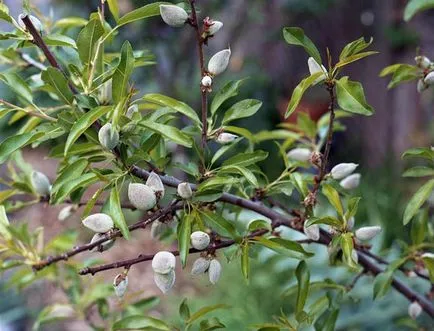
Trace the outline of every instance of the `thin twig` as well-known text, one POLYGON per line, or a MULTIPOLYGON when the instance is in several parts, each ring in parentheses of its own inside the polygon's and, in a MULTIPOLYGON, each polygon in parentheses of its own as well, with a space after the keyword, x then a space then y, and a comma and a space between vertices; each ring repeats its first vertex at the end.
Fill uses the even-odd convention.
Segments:
MULTIPOLYGON (((47 257, 36 264, 32 265, 32 268, 36 271, 40 270, 52 264, 63 260, 67 260, 71 257, 80 253, 91 250, 101 245, 105 242, 118 237, 122 236, 120 230, 115 230, 106 234, 100 239, 92 243, 82 245, 75 247, 71 250, 59 255, 47 257)), ((151 223, 156 220, 177 210, 182 208, 182 204, 181 204, 176 200, 169 205, 165 208, 161 209, 150 215, 148 215, 140 221, 128 227, 130 232, 131 231, 144 228, 151 223)))

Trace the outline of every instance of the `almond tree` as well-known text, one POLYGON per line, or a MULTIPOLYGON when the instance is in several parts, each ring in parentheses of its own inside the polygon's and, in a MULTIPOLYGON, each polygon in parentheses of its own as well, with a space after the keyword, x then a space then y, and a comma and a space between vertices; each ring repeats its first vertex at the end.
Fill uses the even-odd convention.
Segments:
MULTIPOLYGON (((224 49, 207 58, 204 50, 224 24, 202 14, 199 18, 195 0, 176 5, 162 2, 150 3, 120 17, 116 0, 102 0, 101 5, 88 19, 66 18, 53 23, 46 18, 31 15, 29 4, 17 19, 10 16, 6 5, 0 4, 0 18, 10 24, 11 32, 2 33, 2 39, 12 42, 5 52, 10 69, 0 74, 0 79, 16 94, 17 104, 2 99, 1 117, 11 113, 11 121, 23 120, 19 131, 0 143, 0 163, 7 163, 8 177, 1 180, 8 188, 0 193, 0 271, 13 270, 12 284, 23 287, 41 279, 54 282, 67 293, 70 303, 46 307, 39 315, 34 327, 61 318, 83 318, 89 308, 96 305, 105 325, 96 325, 88 321, 94 329, 145 329, 170 330, 175 328, 166 322, 127 309, 142 304, 127 300, 128 287, 141 280, 128 279, 128 271, 137 264, 151 261, 156 287, 168 294, 176 282, 176 263, 185 268, 188 260, 192 261, 192 275, 206 274, 212 284, 217 283, 223 270, 221 249, 235 248, 230 260, 240 259, 242 278, 250 279, 250 249, 261 246, 299 262, 295 271, 297 286, 294 310, 283 314, 274 322, 254 327, 268 330, 295 329, 321 321, 320 330, 333 330, 339 313, 339 300, 325 293, 320 304, 312 304, 309 294, 310 284, 309 258, 313 256, 309 246, 319 245, 328 251, 330 266, 344 265, 355 274, 354 281, 346 286, 331 281, 317 282, 317 286, 347 295, 361 276, 374 276, 373 291, 375 299, 385 295, 392 288, 402 294, 402 300, 408 300, 408 314, 415 319, 423 312, 433 318, 432 291, 427 295, 414 291, 401 276, 420 277, 430 287, 434 278, 432 231, 428 231, 428 208, 420 209, 434 188, 432 178, 412 197, 404 215, 404 224, 412 221, 411 240, 396 260, 388 261, 372 252, 369 241, 381 233, 380 226, 358 227, 354 220, 359 204, 364 200, 353 193, 362 179, 357 170, 363 166, 345 160, 334 166, 329 161, 334 131, 344 129, 339 119, 352 115, 371 115, 374 111, 365 98, 362 85, 344 74, 348 65, 377 53, 367 50, 373 41, 362 38, 346 44, 338 59, 332 59, 328 50, 323 55, 299 27, 284 27, 282 36, 288 44, 302 47, 307 54, 306 76, 293 91, 285 116, 294 112, 307 89, 318 84, 329 94, 329 112, 316 123, 305 115, 299 115, 297 124, 257 134, 232 124, 237 119, 254 116, 261 108, 261 100, 249 99, 233 102, 244 80, 224 82, 224 73, 230 63, 231 49, 224 49), (174 28, 190 29, 195 36, 200 75, 194 88, 201 99, 201 109, 197 111, 182 101, 157 93, 143 94, 135 88, 131 76, 135 68, 149 64, 146 57, 126 40, 115 57, 107 51, 121 27, 136 21, 159 18, 174 28), (43 239, 44 228, 29 230, 25 223, 9 222, 7 214, 38 204, 55 205, 66 204, 58 216, 62 221, 79 211, 82 221, 81 230, 95 233, 90 243, 76 242, 76 237, 61 233, 47 243, 43 239), (156 240, 164 233, 171 234, 178 249, 143 254, 104 264, 84 266, 73 257, 87 251, 102 252, 148 227, 156 240), (59 166, 53 182, 24 162, 20 152, 26 146, 37 147, 51 144, 49 156, 58 160, 59 166), (274 140, 282 163, 280 176, 271 179, 259 168, 270 152, 258 149, 258 142, 274 140), (89 285, 87 278, 110 269, 120 270, 112 284, 89 285), (173 161, 168 144, 181 145, 187 152, 191 162, 182 165, 173 161), (114 294, 126 302, 124 312, 109 312, 106 298, 114 294), (142 218, 136 223, 128 223, 123 212, 128 209, 142 211, 142 218), (246 226, 241 225, 240 216, 245 209, 257 215, 246 226), (333 213, 324 216, 317 207, 319 199, 334 209, 333 213), (304 234, 306 239, 298 240, 282 232, 284 228, 304 234), (91 199, 84 200, 83 195, 93 184, 99 184, 91 199), (188 181, 171 176, 175 169, 184 172, 188 181), (69 29, 81 27, 78 37, 71 39, 69 29), (107 22, 106 4, 115 23, 114 27, 107 22), (24 78, 29 68, 39 71, 29 79, 24 78), (39 96, 51 99, 50 105, 39 103, 39 96), (73 55, 63 57, 65 48, 73 55), (222 106, 233 101, 228 110, 222 106)), ((427 57, 418 56, 416 65, 398 64, 384 69, 383 74, 393 74, 391 86, 417 78, 420 92, 434 84, 434 65, 427 57)), ((184 301, 180 309, 186 329, 198 323, 201 330, 225 327, 221 321, 203 316, 225 305, 216 304, 192 314, 184 301)), ((412 168, 405 175, 413 177, 433 175, 432 162, 429 166, 412 168)), ((407 151, 406 156, 417 156, 433 161, 434 153, 429 147, 407 151)), ((406 19, 428 7, 419 1, 409 1, 406 19)))

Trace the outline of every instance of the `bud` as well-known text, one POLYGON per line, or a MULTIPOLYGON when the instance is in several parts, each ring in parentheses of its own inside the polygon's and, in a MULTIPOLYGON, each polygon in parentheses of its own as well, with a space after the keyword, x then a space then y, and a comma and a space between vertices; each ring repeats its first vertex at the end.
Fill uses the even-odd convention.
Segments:
POLYGON ((408 308, 408 312, 409 316, 413 319, 416 319, 422 312, 422 308, 418 302, 415 301, 411 303, 408 308))
POLYGON ((31 175, 31 182, 34 189, 37 194, 43 196, 47 196, 49 195, 51 190, 51 186, 50 182, 48 178, 45 174, 42 173, 37 171, 33 171, 31 175))
POLYGON ((114 279, 113 286, 115 291, 116 297, 117 295, 121 299, 124 295, 127 289, 128 285, 128 277, 126 274, 122 273, 123 274, 118 274, 114 279))
POLYGON ((210 260, 202 257, 200 257, 194 261, 191 272, 192 275, 197 275, 205 273, 208 269, 210 265, 210 260))
POLYGON ((100 142, 102 146, 110 150, 114 149, 117 145, 119 141, 119 133, 113 128, 111 123, 106 123, 105 125, 101 127, 98 133, 99 142, 100 142))
POLYGON ((112 219, 109 215, 102 213, 97 213, 87 217, 82 221, 83 225, 95 232, 99 233, 103 233, 107 232, 113 228, 114 224, 112 219))
POLYGON ((153 222, 151 226, 151 237, 154 239, 158 238, 162 233, 166 230, 167 226, 166 224, 157 220, 153 222))
POLYGON ((211 25, 210 26, 208 30, 208 35, 214 35, 223 27, 223 23, 219 21, 215 21, 213 20, 211 25))
POLYGON ((415 61, 418 67, 420 67, 422 69, 426 69, 430 67, 431 63, 430 59, 428 57, 424 56, 416 56, 415 59, 415 61))
POLYGON ((69 205, 61 209, 58 215, 58 220, 60 221, 64 221, 73 215, 73 213, 77 210, 77 206, 75 205, 69 205))
POLYGON ((151 188, 146 185, 139 183, 130 183, 128 189, 128 196, 129 200, 134 207, 140 210, 146 211, 152 209, 156 204, 156 196, 154 192, 151 188))
POLYGON ((175 270, 174 269, 176 265, 176 259, 174 255, 170 252, 165 251, 161 251, 157 253, 156 253, 152 261, 152 268, 156 273, 163 274, 167 274, 173 270, 175 270))
POLYGON ((310 239, 315 241, 319 240, 320 236, 320 230, 318 225, 317 224, 311 225, 308 227, 305 226, 306 223, 305 222, 303 229, 304 232, 306 236, 310 239))
POLYGON ((139 105, 136 104, 132 105, 128 108, 126 114, 124 115, 130 119, 134 116, 134 114, 138 112, 139 110, 138 106, 139 105))
POLYGON ((21 14, 18 17, 18 24, 23 30, 27 30, 27 28, 22 19, 26 16, 29 16, 29 18, 36 30, 40 32, 43 31, 43 26, 40 20, 34 16, 33 15, 21 14))
POLYGON ((202 231, 196 231, 192 233, 190 237, 192 247, 193 247, 198 250, 203 250, 209 246, 210 242, 210 238, 208 234, 202 231))
POLYGON ((314 85, 326 79, 327 77, 326 72, 327 74, 327 69, 322 65, 319 64, 313 57, 309 57, 308 61, 308 65, 311 76, 319 72, 320 72, 324 73, 313 82, 314 85))
POLYGON ((293 160, 302 162, 306 162, 310 160, 311 152, 312 151, 306 148, 296 148, 291 150, 287 153, 287 156, 288 158, 293 160))
POLYGON ((154 273, 154 279, 155 283, 157 286, 164 294, 168 292, 173 286, 175 282, 176 277, 174 269, 173 271, 172 269, 169 273, 165 274, 158 273, 154 273))
POLYGON ((212 259, 210 263, 208 271, 209 275, 209 280, 212 284, 216 284, 218 281, 220 277, 222 268, 221 265, 218 260, 214 259, 212 259))
POLYGON ((425 83, 423 79, 419 79, 417 83, 417 92, 420 93, 427 89, 429 86, 426 84, 425 83))
MULTIPOLYGON (((107 250, 114 246, 114 239, 110 239, 106 241, 95 247, 92 251, 97 251, 102 252, 107 250)), ((96 233, 92 238, 90 242, 90 244, 92 244, 102 239, 102 238, 106 236, 102 233, 96 233)))
POLYGON ((209 76, 207 75, 203 77, 201 81, 201 85, 205 87, 210 87, 212 84, 212 78, 209 76))
POLYGON ((192 190, 189 183, 183 182, 184 183, 180 183, 177 188, 177 192, 180 197, 184 199, 190 199, 192 196, 192 190))
POLYGON ((236 139, 238 138, 238 136, 230 133, 223 133, 225 132, 221 133, 217 136, 216 141, 221 144, 225 144, 230 143, 236 139))
POLYGON ((357 264, 358 264, 358 255, 356 250, 354 249, 353 248, 351 255, 353 261, 357 264))
POLYGON ((165 191, 165 190, 164 186, 161 180, 160 176, 158 176, 155 172, 151 172, 146 182, 146 186, 147 186, 153 190, 160 200, 164 195, 165 191))
POLYGON ((179 27, 183 26, 186 22, 188 18, 188 13, 182 8, 175 5, 160 5, 160 14, 164 22, 169 25, 175 27, 179 27))
POLYGON ((424 79, 424 83, 427 85, 433 85, 434 83, 434 71, 432 71, 426 75, 424 79))
POLYGON ((348 220, 347 221, 347 230, 351 231, 354 227, 355 222, 355 218, 353 217, 352 217, 348 220))
POLYGON ((208 66, 208 71, 213 75, 217 75, 225 71, 228 66, 231 54, 231 50, 229 49, 225 49, 213 55, 209 61, 208 66))
POLYGON ((352 163, 341 163, 333 167, 330 173, 332 178, 337 180, 342 179, 348 176, 353 173, 358 166, 358 164, 352 163))
POLYGON ((381 228, 380 226, 366 226, 368 227, 363 227, 355 231, 355 235, 357 239, 362 240, 369 240, 373 238, 378 234, 380 233, 382 229, 381 228))
POLYGON ((355 173, 343 179, 340 183, 341 187, 348 190, 354 189, 358 187, 360 183, 360 180, 361 176, 359 173, 355 173))

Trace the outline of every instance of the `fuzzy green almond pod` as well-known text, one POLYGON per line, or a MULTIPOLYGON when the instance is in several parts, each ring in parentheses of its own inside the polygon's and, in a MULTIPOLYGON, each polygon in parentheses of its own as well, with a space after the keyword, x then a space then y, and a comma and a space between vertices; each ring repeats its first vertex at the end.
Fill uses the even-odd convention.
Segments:
POLYGON ((356 189, 359 186, 360 182, 361 176, 359 173, 355 173, 345 178, 340 182, 340 186, 345 189, 348 190, 356 189))
POLYGON ((383 229, 379 226, 366 226, 368 227, 363 227, 355 231, 355 235, 357 239, 364 241, 365 240, 370 240, 372 239, 379 234, 382 230, 383 229))
POLYGON ((165 192, 165 188, 160 177, 155 172, 151 172, 146 182, 146 185, 152 189, 155 193, 156 194, 158 199, 160 199, 164 196, 165 192))
POLYGON ((113 127, 111 123, 108 123, 103 126, 100 129, 98 133, 99 142, 100 142, 102 146, 110 150, 114 149, 118 144, 119 142, 119 133, 113 127))
POLYGON ((424 79, 424 83, 429 86, 434 85, 434 71, 432 71, 426 75, 424 79))
POLYGON ((100 233, 105 233, 112 229, 114 227, 114 223, 112 219, 109 215, 102 213, 98 213, 87 216, 83 221, 82 220, 83 225, 95 232, 100 233))
POLYGON ((413 319, 415 319, 419 316, 420 316, 422 312, 422 308, 418 302, 416 301, 415 301, 411 303, 408 308, 408 312, 409 316, 413 319))
POLYGON ((204 273, 209 269, 210 263, 211 262, 209 259, 202 257, 200 257, 194 261, 191 272, 192 275, 199 275, 204 273))
POLYGON ((221 21, 213 20, 211 25, 209 26, 208 31, 207 30, 208 35, 212 36, 216 34, 223 26, 223 23, 221 21))
POLYGON ((188 13, 182 8, 175 5, 160 5, 160 14, 164 22, 170 26, 175 27, 180 27, 184 25, 188 19, 188 13))
MULTIPOLYGON (((115 240, 113 238, 102 243, 98 246, 93 249, 92 251, 97 251, 102 252, 107 250, 114 246, 114 244, 115 240)), ((92 244, 98 241, 104 237, 105 235, 102 233, 96 233, 92 238, 90 242, 90 244, 92 244)))
POLYGON ((163 274, 155 272, 154 275, 154 281, 157 286, 162 292, 164 294, 165 294, 174 286, 176 278, 175 270, 171 270, 168 274, 163 274))
POLYGON ((337 180, 342 179, 350 175, 355 171, 358 166, 358 164, 352 163, 341 163, 335 166, 334 166, 330 172, 332 178, 337 180))
POLYGON ((157 201, 156 195, 154 191, 148 186, 140 183, 130 183, 128 189, 128 196, 129 200, 134 207, 140 210, 146 211, 152 209, 156 205, 157 201))
POLYGON ((291 150, 287 153, 287 154, 288 159, 295 160, 293 161, 305 162, 309 161, 311 156, 312 152, 310 149, 304 148, 295 148, 291 150))
POLYGON ((212 284, 216 284, 220 278, 222 269, 222 267, 220 263, 217 259, 212 259, 209 266, 208 272, 209 276, 209 280, 212 284))
POLYGON ((78 207, 77 205, 69 205, 61 209, 58 215, 58 220, 62 222, 69 218, 74 214, 78 207))
POLYGON ((131 120, 134 115, 134 114, 139 112, 139 108, 138 105, 134 104, 135 105, 132 105, 128 108, 126 113, 125 116, 131 120))
POLYGON ((114 290, 117 297, 122 298, 124 295, 128 287, 128 277, 126 274, 122 273, 123 274, 118 274, 115 278, 113 284, 114 290))
POLYGON ((432 64, 429 58, 425 56, 416 56, 415 59, 415 61, 418 67, 422 69, 428 69, 431 65, 432 64))
POLYGON ((229 64, 231 54, 231 50, 230 49, 227 49, 220 51, 212 56, 208 64, 208 72, 215 76, 220 74, 225 71, 229 64))
POLYGON ((158 220, 157 220, 153 222, 151 226, 151 236, 153 239, 157 239, 168 227, 166 223, 161 222, 158 220))
POLYGON ((35 29, 40 32, 43 31, 43 26, 40 20, 34 16, 21 13, 18 17, 18 21, 17 19, 18 24, 23 30, 27 30, 27 28, 25 24, 24 23, 23 18, 26 16, 28 16, 35 29))
POLYGON ((191 198, 193 194, 192 190, 189 183, 185 182, 181 183, 177 186, 177 192, 180 197, 187 200, 191 198))
POLYGON ((238 136, 230 133, 222 132, 224 133, 221 133, 217 136, 216 141, 217 142, 221 144, 228 144, 232 142, 238 138, 238 136))
POLYGON ((167 274, 171 271, 175 269, 176 265, 176 259, 174 255, 170 252, 166 251, 161 251, 157 253, 156 253, 152 261, 152 268, 155 273, 163 274, 167 274))
POLYGON ((47 176, 41 172, 37 171, 33 171, 31 175, 31 182, 34 189, 37 194, 43 196, 47 196, 50 194, 51 190, 51 185, 49 180, 47 176))
POLYGON ((202 231, 196 231, 192 233, 190 237, 192 247, 198 250, 203 250, 207 248, 209 246, 210 242, 210 236, 206 233, 202 231))

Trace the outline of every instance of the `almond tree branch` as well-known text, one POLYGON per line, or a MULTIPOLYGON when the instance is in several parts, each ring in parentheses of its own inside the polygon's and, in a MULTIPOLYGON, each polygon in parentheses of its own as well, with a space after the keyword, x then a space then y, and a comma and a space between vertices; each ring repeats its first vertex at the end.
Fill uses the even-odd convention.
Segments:
MULTIPOLYGON (((191 9, 191 16, 189 20, 189 24, 194 28, 196 35, 196 39, 198 51, 200 69, 201 75, 201 80, 206 74, 204 59, 204 54, 203 50, 204 40, 201 34, 195 6, 195 0, 189 0, 191 9)), ((201 145, 203 153, 203 157, 205 158, 205 152, 207 140, 207 116, 208 112, 207 97, 208 90, 201 87, 201 106, 202 128, 202 136, 201 145)), ((203 163, 206 161, 203 159, 203 163)), ((203 169, 205 165, 203 164, 203 169)))
MULTIPOLYGON (((67 260, 71 257, 80 253, 91 250, 99 246, 105 242, 112 239, 123 236, 119 230, 115 230, 106 234, 100 239, 92 243, 82 245, 75 247, 71 250, 59 255, 53 256, 49 256, 39 262, 39 263, 32 265, 32 268, 36 271, 40 270, 52 264, 63 260, 67 260)), ((148 215, 140 221, 134 224, 129 226, 129 231, 133 231, 138 229, 142 229, 154 221, 160 218, 176 211, 182 208, 184 205, 177 200, 175 200, 165 208, 161 209, 150 215, 148 215)))

